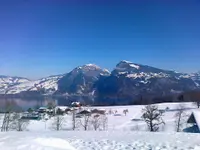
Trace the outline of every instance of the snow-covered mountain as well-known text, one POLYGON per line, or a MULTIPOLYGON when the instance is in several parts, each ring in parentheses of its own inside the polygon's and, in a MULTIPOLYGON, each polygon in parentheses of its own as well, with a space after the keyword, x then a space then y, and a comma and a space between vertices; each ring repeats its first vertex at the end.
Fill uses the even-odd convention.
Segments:
POLYGON ((188 76, 195 82, 195 83, 199 88, 200 86, 200 72, 196 72, 198 73, 193 73, 188 76))
POLYGON ((109 76, 110 74, 110 72, 109 71, 105 69, 101 69, 99 66, 92 64, 88 64, 86 65, 80 66, 72 70, 72 71, 61 78, 58 83, 58 92, 60 93, 71 94, 69 93, 82 94, 88 94, 92 92, 94 87, 94 83, 101 77, 99 76, 109 76))
POLYGON ((175 71, 173 71, 165 70, 149 66, 145 65, 137 64, 127 61, 122 61, 120 62, 119 62, 114 70, 113 69, 112 75, 120 77, 130 78, 129 79, 137 81, 138 83, 147 84, 154 81, 151 80, 156 79, 165 83, 165 85, 168 84, 175 83, 179 84, 182 82, 183 82, 188 85, 186 87, 191 89, 200 86, 196 83, 194 82, 199 82, 200 80, 200 74, 193 74, 179 73, 175 71), (172 82, 165 82, 165 80, 167 81, 168 78, 172 82))
MULTIPOLYGON (((50 76, 46 78, 44 78, 37 80, 30 80, 22 78, 17 78, 18 80, 16 80, 14 76, 14 78, 11 77, 7 79, 10 79, 11 81, 15 81, 14 83, 17 81, 18 81, 16 84, 11 83, 13 82, 7 82, 7 86, 2 87, 0 93, 0 94, 4 94, 6 92, 8 94, 17 94, 26 91, 36 91, 40 89, 45 89, 43 90, 47 93, 51 93, 56 91, 58 86, 57 84, 58 80, 62 77, 62 75, 58 75, 56 76, 50 76)), ((0 84, 1 86, 4 84, 0 84)))
POLYGON ((110 99, 111 102, 125 104, 130 102, 130 100, 136 99, 146 95, 152 95, 160 97, 169 95, 173 93, 181 93, 179 92, 194 90, 199 88, 200 74, 195 74, 195 75, 166 70, 156 68, 145 65, 138 64, 127 61, 120 61, 116 66, 116 67, 112 72, 110 76, 99 81, 97 85, 98 93, 102 102, 103 99, 110 99))
POLYGON ((177 75, 175 76, 184 75, 186 74, 179 73, 175 71, 173 71, 165 70, 149 66, 145 65, 144 65, 133 63, 132 62, 123 60, 124 61, 121 61, 117 64, 115 69, 113 70, 112 74, 129 74, 131 77, 131 74, 139 74, 137 75, 141 74, 145 75, 146 74, 151 74, 152 76, 161 77, 166 77, 166 75, 170 75, 172 76, 177 75))
POLYGON ((98 66, 93 64, 88 64, 81 66, 77 67, 70 72, 66 74, 63 75, 51 76, 37 80, 30 80, 23 78, 0 76, 0 94, 17 94, 22 92, 43 90, 43 93, 48 94, 58 93, 61 94, 72 93, 76 94, 79 93, 79 94, 83 93, 92 92, 92 87, 95 81, 97 81, 100 76, 109 75, 110 73, 107 69, 102 69, 98 66))
POLYGON ((16 86, 20 84, 22 84, 26 82, 27 82, 31 81, 25 78, 19 77, 4 76, 0 75, 0 93, 3 93, 4 94, 7 90, 8 89, 14 86, 16 86))
POLYGON ((146 96, 151 95, 160 97, 176 93, 193 90, 200 89, 200 73, 186 74, 188 73, 179 73, 175 71, 171 71, 157 68, 146 65, 143 65, 122 60, 118 63, 111 73, 108 70, 100 68, 100 67, 94 64, 89 64, 77 67, 70 72, 63 75, 53 76, 48 77, 33 81, 25 78, 15 77, 0 76, 0 94, 17 94, 22 92, 26 92, 42 90, 42 94, 51 94, 70 97, 71 96, 76 96, 87 97, 84 99, 89 99, 91 98, 102 104, 102 100, 106 103, 113 104, 117 103, 124 104, 130 103, 130 101, 146 96))

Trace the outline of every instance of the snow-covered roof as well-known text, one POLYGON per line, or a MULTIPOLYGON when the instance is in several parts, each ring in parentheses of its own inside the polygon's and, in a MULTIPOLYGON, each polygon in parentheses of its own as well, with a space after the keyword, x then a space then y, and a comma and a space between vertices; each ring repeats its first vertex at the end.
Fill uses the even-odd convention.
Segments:
POLYGON ((46 107, 40 107, 39 110, 46 110, 48 108, 46 107))
POLYGON ((71 105, 80 105, 82 103, 78 102, 72 102, 71 105))
POLYGON ((193 114, 193 116, 195 120, 195 122, 199 129, 200 131, 200 110, 197 110, 193 111, 191 116, 190 116, 189 120, 192 116, 193 114))
POLYGON ((84 110, 78 113, 79 114, 88 114, 92 112, 89 110, 84 110))
POLYGON ((56 110, 59 109, 63 111, 64 111, 68 108, 70 107, 66 106, 56 106, 55 110, 56 108, 56 110))

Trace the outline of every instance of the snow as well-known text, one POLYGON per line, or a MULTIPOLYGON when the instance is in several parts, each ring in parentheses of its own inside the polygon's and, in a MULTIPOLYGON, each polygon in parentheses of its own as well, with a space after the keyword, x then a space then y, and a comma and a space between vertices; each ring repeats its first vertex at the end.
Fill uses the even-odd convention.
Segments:
POLYGON ((147 81, 140 81, 141 83, 146 84, 149 82, 147 81))
POLYGON ((94 64, 87 64, 85 65, 90 67, 93 66, 91 67, 95 66, 96 68, 96 65, 94 64))
POLYGON ((75 148, 74 148, 66 141, 62 139, 54 138, 36 138, 34 141, 39 144, 43 146, 57 148, 62 149, 75 150, 75 148))
POLYGON ((108 73, 109 75, 110 73, 111 72, 107 69, 103 69, 103 71, 108 73))
POLYGON ((194 82, 197 87, 199 87, 200 86, 199 83, 195 82, 194 82))
POLYGON ((141 67, 139 66, 134 64, 130 64, 131 67, 138 69, 141 67))
POLYGON ((171 93, 175 93, 179 94, 183 92, 182 91, 178 91, 173 89, 171 89, 171 93))
POLYGON ((126 74, 128 72, 118 72, 118 74, 126 74))
POLYGON ((131 74, 129 74, 125 77, 131 78, 135 78, 133 79, 138 78, 144 77, 143 76, 143 75, 135 73, 131 74))
POLYGON ((48 108, 46 107, 40 107, 39 110, 46 110, 48 108))
POLYGON ((126 77, 131 78, 142 78, 142 77, 146 79, 147 80, 151 79, 152 78, 161 78, 170 77, 166 74, 161 72, 159 73, 150 73, 152 72, 148 73, 140 72, 142 73, 131 73, 126 76, 126 77))
POLYGON ((120 62, 129 64, 130 67, 138 69, 141 67, 129 61, 124 60, 120 62))
POLYGON ((29 136, 28 137, 27 133, 23 134, 19 133, 15 133, 3 134, 1 133, 0 143, 1 147, 2 150, 76 150, 75 148, 71 146, 67 140, 63 140, 65 139, 50 137, 52 136, 47 137, 48 134, 45 135, 47 136, 42 136, 39 134, 32 134, 29 136))
MULTIPOLYGON (((110 73, 109 71, 105 69, 101 69, 100 67, 94 64, 87 64, 76 68, 70 72, 71 79, 72 78, 74 78, 81 73, 83 73, 85 77, 86 76, 96 78, 97 81, 100 75, 104 76, 105 75, 109 75, 110 73)), ((82 93, 82 91, 79 92, 82 93)))
POLYGON ((24 82, 28 82, 29 80, 25 78, 14 77, 4 76, 0 76, 0 94, 5 94, 3 93, 7 92, 8 89, 12 86, 18 85, 24 83, 24 82))
POLYGON ((180 75, 181 78, 188 78, 192 77, 188 74, 183 74, 185 75, 180 75))
MULTIPOLYGON (((160 128, 160 131, 157 133, 151 133, 147 131, 147 127, 145 122, 141 119, 142 113, 143 105, 137 106, 118 106, 96 107, 91 107, 94 109, 106 110, 106 114, 111 110, 114 112, 117 111, 117 115, 111 114, 107 114, 108 119, 108 126, 107 131, 94 131, 91 126, 89 131, 83 131, 82 127, 77 128, 75 131, 72 131, 72 115, 70 114, 64 116, 64 126, 61 131, 56 131, 52 129, 53 118, 47 120, 35 121, 31 121, 26 131, 22 132, 14 132, 0 133, 0 143, 1 149, 6 150, 52 150, 134 150, 180 150, 200 150, 200 134, 180 133, 175 132, 175 115, 178 110, 177 109, 180 104, 178 103, 163 103, 157 105, 160 110, 164 111, 163 120, 165 121, 166 125, 160 128), (122 113, 126 108, 129 111, 126 116, 122 113)), ((181 103, 185 107, 185 111, 188 116, 193 112, 196 117, 200 119, 200 114, 196 107, 193 103, 181 103)), ((184 124, 184 129, 189 125, 184 124)))
POLYGON ((100 131, 102 132, 86 131, 87 132, 81 131, 62 131, 60 132, 43 132, 39 133, 37 132, 28 134, 28 132, 18 133, 14 132, 8 133, 0 133, 0 141, 1 149, 6 150, 134 150, 132 149, 139 150, 199 150, 200 146, 200 134, 172 133, 165 134, 161 133, 156 133, 134 132, 108 132, 100 131))
MULTIPOLYGON (((106 110, 107 114, 110 110, 114 111, 112 112, 117 111, 118 116, 111 115, 107 115, 108 119, 108 130, 111 131, 134 131, 137 127, 139 131, 145 131, 147 130, 146 123, 142 120, 141 115, 142 117, 142 110, 145 106, 114 106, 112 107, 91 107, 94 109, 96 108, 102 110, 106 110), (126 109, 128 109, 129 113, 125 116, 122 111, 126 109)), ((166 124, 165 129, 162 130, 162 132, 175 132, 175 114, 177 111, 178 103, 167 103, 163 104, 157 104, 160 110, 165 110, 169 106, 169 110, 165 112, 163 118, 166 124)), ((30 131, 49 131, 52 123, 52 120, 48 120, 46 123, 46 129, 45 126, 45 122, 41 121, 32 121, 29 126, 28 129, 30 131)), ((189 116, 194 111, 195 106, 191 103, 183 103, 186 108, 186 112, 189 116)), ((65 115, 66 119, 65 119, 68 124, 65 128, 70 131, 71 125, 71 119, 72 117, 70 113, 69 115, 65 115)), ((79 129, 82 130, 82 129, 83 128, 79 129)), ((185 126, 186 128, 186 123, 185 126)))
MULTIPOLYGON (((28 90, 32 91, 36 91, 37 90, 35 86, 36 84, 39 87, 45 88, 47 90, 53 89, 57 90, 58 88, 57 81, 58 83, 58 80, 63 76, 52 76, 50 77, 44 78, 37 80, 31 81, 27 80, 23 82, 19 83, 21 84, 14 85, 8 88, 8 94, 15 94, 19 93, 23 91, 28 91, 28 90)), ((2 93, 4 91, 3 89, 2 93)))
POLYGON ((100 67, 94 64, 87 64, 83 67, 90 67, 98 69, 100 69, 100 67))
POLYGON ((128 63, 133 63, 131 62, 126 60, 122 60, 121 62, 128 63))

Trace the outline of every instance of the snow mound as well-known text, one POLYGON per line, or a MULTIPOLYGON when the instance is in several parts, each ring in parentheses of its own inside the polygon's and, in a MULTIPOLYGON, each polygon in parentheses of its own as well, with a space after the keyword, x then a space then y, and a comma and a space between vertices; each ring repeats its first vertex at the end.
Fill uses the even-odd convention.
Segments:
POLYGON ((40 145, 46 147, 59 149, 68 150, 75 150, 75 148, 74 148, 66 141, 62 139, 54 138, 38 138, 33 141, 40 145))
MULTIPOLYGON (((66 140, 58 138, 37 137, 36 135, 35 137, 29 136, 24 136, 26 137, 21 136, 17 137, 18 133, 13 134, 15 135, 12 134, 12 136, 6 136, 2 138, 0 138, 0 142, 1 148, 3 150, 77 150, 69 144, 66 140)), ((29 132, 28 134, 30 134, 29 132)))

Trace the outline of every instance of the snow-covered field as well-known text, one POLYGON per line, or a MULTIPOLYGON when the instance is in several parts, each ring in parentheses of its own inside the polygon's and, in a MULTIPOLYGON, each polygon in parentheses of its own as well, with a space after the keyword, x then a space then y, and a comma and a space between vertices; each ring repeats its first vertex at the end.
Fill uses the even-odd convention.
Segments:
MULTIPOLYGON (((108 119, 108 131, 95 131, 90 128, 90 131, 85 131, 80 127, 75 131, 71 131, 72 119, 72 115, 66 115, 63 130, 59 131, 54 131, 52 128, 52 120, 44 121, 31 121, 28 127, 28 131, 20 132, 14 132, 0 133, 0 149, 5 150, 73 150, 134 150, 132 149, 141 150, 189 150, 191 149, 196 150, 200 150, 200 134, 180 133, 175 133, 175 118, 174 116, 177 111, 178 103, 166 103, 164 104, 158 104, 159 110, 165 110, 168 106, 169 108, 164 114, 163 119, 166 124, 160 128, 160 132, 156 133, 152 133, 148 132, 145 122, 141 120, 141 111, 144 106, 125 106, 103 107, 103 109, 117 111, 117 115, 107 115, 108 119), (123 109, 128 109, 129 113, 125 116, 123 113, 123 109)), ((192 111, 196 109, 195 105, 191 103, 184 103, 185 110, 187 114, 190 115, 192 111)), ((185 128, 189 125, 184 124, 183 128, 185 128)), ((189 116, 184 119, 186 123, 189 116)))
MULTIPOLYGON (((140 106, 136 105, 138 106, 122 106, 102 107, 94 107, 89 109, 93 109, 95 108, 99 109, 103 109, 107 111, 112 110, 113 112, 117 111, 116 115, 112 114, 113 115, 107 115, 108 119, 108 130, 111 131, 133 131, 137 130, 142 131, 147 131, 147 127, 145 122, 141 119, 142 113, 142 109, 145 107, 141 105, 140 106), (122 111, 126 109, 129 111, 126 116, 125 116, 122 111)), ((160 110, 164 110, 168 107, 169 109, 165 112, 163 116, 163 120, 165 121, 165 126, 164 126, 160 128, 160 132, 175 132, 175 123, 176 117, 175 119, 175 114, 177 111, 178 106, 179 108, 179 103, 166 103, 162 104, 157 104, 157 105, 160 110)), ((50 119, 46 121, 31 121, 30 125, 28 126, 28 130, 31 131, 52 131, 52 119, 50 119)), ((182 104, 185 108, 185 112, 188 116, 184 118, 186 123, 189 116, 192 112, 192 111, 196 110, 196 106, 192 103, 182 103, 182 104)), ((70 115, 66 115, 64 121, 65 119, 64 123, 63 130, 71 130, 72 126, 72 116, 70 115)), ((189 125, 185 123, 183 128, 185 128, 189 125)), ((77 129, 81 130, 81 127, 77 129)))
POLYGON ((200 150, 200 135, 196 134, 189 134, 183 133, 179 134, 175 133, 160 133, 138 132, 133 132, 115 131, 107 132, 101 131, 103 132, 85 131, 63 131, 55 132, 43 132, 37 133, 39 132, 29 133, 30 132, 17 133, 13 132, 9 133, 0 133, 0 146, 2 150, 135 150, 194 150, 200 150))

